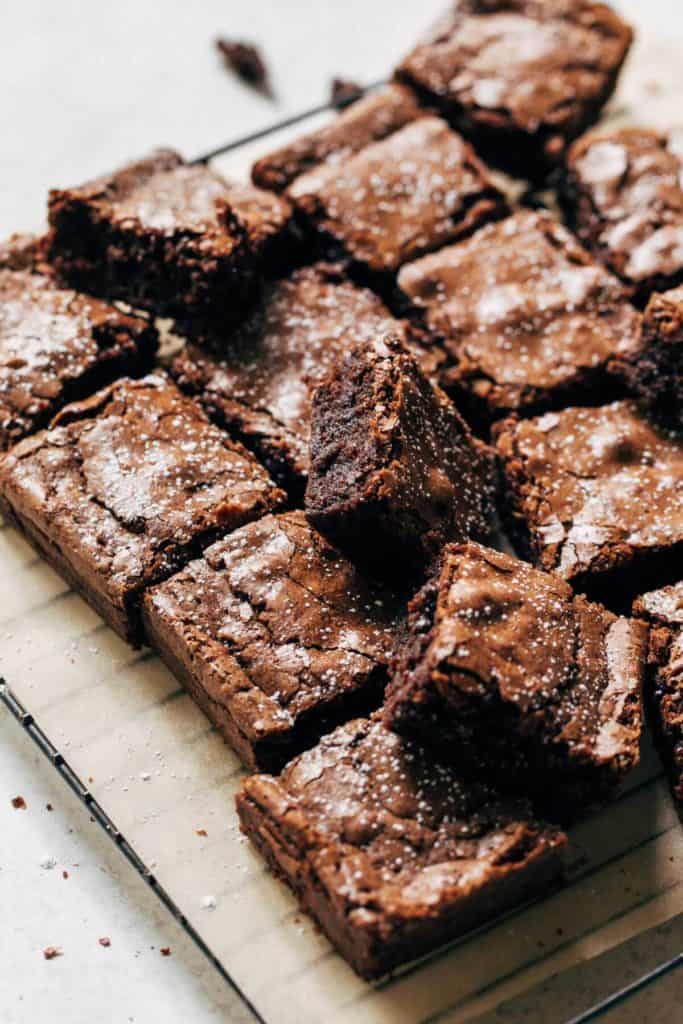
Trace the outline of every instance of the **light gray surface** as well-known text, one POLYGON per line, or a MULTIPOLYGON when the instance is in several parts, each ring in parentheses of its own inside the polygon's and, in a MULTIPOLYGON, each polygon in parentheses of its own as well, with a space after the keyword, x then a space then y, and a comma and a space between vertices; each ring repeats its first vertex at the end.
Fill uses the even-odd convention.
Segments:
MULTIPOLYGON (((0 8, 1 145, 0 235, 41 226, 47 187, 79 182, 160 144, 174 145, 189 156, 323 99, 333 73, 368 81, 378 79, 443 4, 441 0, 420 3, 356 0, 333 5, 305 0, 285 4, 273 2, 122 0, 115 4, 78 0, 27 0, 11 5, 6 1, 0 8), (217 33, 259 39, 271 65, 278 100, 272 103, 250 92, 224 70, 212 46, 217 33)), ((0 711, 0 905, 4 914, 0 935, 0 1021, 4 1024, 25 1024, 46 1020, 69 1024, 164 1020, 164 1024, 234 1019, 225 987, 74 800, 33 751, 25 737, 4 711, 0 711), (40 950, 50 943, 63 947, 64 957, 47 963, 40 950), (28 799, 28 811, 13 811, 9 800, 19 792, 28 799), (53 871, 39 867, 45 855, 59 859, 53 871), (171 945, 174 955, 166 960, 157 953, 160 945, 171 945), (112 937, 110 950, 96 945, 100 934, 112 937), (50 814, 43 810, 49 800, 56 810, 50 814), (65 864, 70 879, 60 877, 65 864)), ((631 0, 622 6, 641 24, 670 38, 681 33, 681 0, 631 0)), ((621 1010, 614 1019, 624 1024, 649 1019, 675 1019, 676 984, 669 983, 621 1010)), ((544 995, 546 1019, 562 1021, 564 1006, 551 985, 544 995)), ((515 1022, 528 1019, 514 1004, 504 1020, 515 1022)))

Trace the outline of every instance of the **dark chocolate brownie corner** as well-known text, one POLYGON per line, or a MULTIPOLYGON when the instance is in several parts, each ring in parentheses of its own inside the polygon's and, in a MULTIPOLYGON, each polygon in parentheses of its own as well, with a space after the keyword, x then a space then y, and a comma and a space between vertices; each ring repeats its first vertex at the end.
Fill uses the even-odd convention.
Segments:
POLYGON ((449 10, 400 65, 395 76, 415 87, 420 95, 434 103, 492 162, 528 177, 539 177, 562 159, 568 143, 595 122, 613 91, 634 35, 629 27, 608 5, 587 0, 455 0, 449 10))
POLYGON ((393 667, 384 712, 386 725, 431 746, 470 775, 488 777, 499 787, 532 794, 546 812, 567 820, 586 806, 604 799, 638 762, 642 721, 641 692, 647 632, 642 623, 619 617, 573 593, 570 586, 554 574, 544 573, 513 557, 472 543, 446 546, 437 572, 411 603, 407 630, 393 667))
POLYGON ((382 575, 400 576, 424 570, 448 539, 485 538, 491 534, 491 515, 495 500, 495 476, 492 452, 473 436, 448 397, 425 378, 413 357, 398 338, 390 336, 354 347, 337 365, 314 393, 311 426, 311 465, 305 505, 309 520, 343 549, 382 575))
POLYGON ((482 782, 468 783, 424 749, 391 733, 376 719, 359 719, 340 727, 287 766, 279 777, 259 775, 246 779, 236 799, 241 826, 274 873, 286 881, 335 946, 361 977, 372 979, 432 951, 514 906, 548 890, 560 877, 566 837, 560 830, 535 819, 526 800, 504 798, 482 782))

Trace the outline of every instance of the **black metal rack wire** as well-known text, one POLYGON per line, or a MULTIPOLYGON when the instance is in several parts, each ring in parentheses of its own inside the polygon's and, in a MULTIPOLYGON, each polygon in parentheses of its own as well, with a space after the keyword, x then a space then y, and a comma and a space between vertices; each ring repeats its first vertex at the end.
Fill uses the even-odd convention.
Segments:
MULTIPOLYGON (((5 681, 0 676, 0 700, 14 718, 88 811, 92 818, 104 831, 137 873, 151 889, 203 954, 213 965, 257 1024, 268 1024, 232 976, 229 970, 212 951, 144 861, 70 765, 67 760, 5 681)), ((613 1009, 627 1002, 629 998, 683 966, 683 951, 671 959, 660 963, 626 986, 616 990, 578 1015, 567 1020, 562 1024, 589 1024, 613 1009)), ((322 103, 244 136, 229 141, 194 158, 193 163, 206 163, 212 159, 234 151, 310 119, 315 116, 335 109, 331 103, 322 103)), ((365 92, 371 91, 385 83, 379 82, 366 87, 365 92)))

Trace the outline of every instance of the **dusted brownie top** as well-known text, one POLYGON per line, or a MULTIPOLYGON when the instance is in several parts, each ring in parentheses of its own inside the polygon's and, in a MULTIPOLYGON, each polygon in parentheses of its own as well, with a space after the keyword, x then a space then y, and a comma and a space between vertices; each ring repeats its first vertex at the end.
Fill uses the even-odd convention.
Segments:
POLYGON ((358 929, 370 928, 382 917, 389 928, 401 920, 431 917, 438 919, 452 906, 494 881, 522 869, 547 852, 564 845, 566 839, 560 831, 535 820, 525 799, 505 800, 483 783, 464 783, 450 767, 433 760, 425 750, 386 730, 378 720, 360 720, 343 725, 290 764, 277 779, 259 775, 246 780, 243 793, 275 818, 282 817, 301 854, 313 858, 314 869, 321 873, 325 884, 344 905, 358 929))
POLYGON ((583 241, 595 250, 612 270, 643 293, 677 283, 683 274, 683 130, 673 130, 667 135, 645 129, 627 128, 610 132, 595 132, 580 139, 572 147, 568 155, 565 197, 569 216, 583 241))
POLYGON ((634 603, 634 614, 642 616, 656 623, 677 628, 683 627, 683 581, 642 595, 634 603))
POLYGON ((539 157, 551 162, 560 158, 566 141, 594 120, 600 107, 612 91, 614 80, 632 40, 631 30, 607 5, 580 0, 459 0, 400 66, 398 74, 432 94, 461 117, 469 130, 521 131, 539 139, 539 157))
POLYGON ((42 425, 67 401, 80 396, 90 381, 93 389, 107 380, 109 365, 121 372, 132 372, 150 362, 156 347, 156 331, 145 319, 127 315, 99 300, 59 287, 48 277, 24 271, 0 270, 0 451, 42 425))
POLYGON ((313 170, 298 180, 294 192, 296 200, 315 225, 342 246, 350 257, 377 272, 394 272, 405 262, 470 232, 486 220, 501 214, 505 202, 471 147, 440 118, 430 116, 418 119, 381 141, 370 145, 343 162, 313 170))
POLYGON ((505 421, 498 431, 497 447, 503 459, 517 513, 527 522, 540 564, 569 579, 591 572, 600 572, 629 563, 635 554, 672 548, 683 541, 683 444, 677 435, 658 427, 645 418, 633 401, 621 401, 597 408, 570 408, 525 421, 505 421))
POLYGON ((546 213, 522 212, 480 229, 471 238, 428 255, 402 268, 398 279, 399 287, 425 315, 428 326, 440 336, 453 365, 444 370, 444 381, 472 391, 494 413, 542 402, 554 390, 576 385, 618 353, 631 351, 639 340, 640 315, 629 305, 623 285, 592 260, 565 228, 546 213))
POLYGON ((371 143, 382 139, 417 117, 422 113, 417 101, 410 90, 399 85, 390 85, 358 100, 345 109, 331 122, 258 160, 253 166, 252 176, 255 183, 264 188, 282 191, 300 175, 323 162, 337 163, 371 143))

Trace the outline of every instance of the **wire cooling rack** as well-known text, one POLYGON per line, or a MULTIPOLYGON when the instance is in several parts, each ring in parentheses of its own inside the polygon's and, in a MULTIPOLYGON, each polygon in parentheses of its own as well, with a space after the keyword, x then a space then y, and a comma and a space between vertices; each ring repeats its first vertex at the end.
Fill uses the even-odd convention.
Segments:
MULTIPOLYGON (((0 679, 0 700, 95 820, 220 974, 233 991, 253 1020, 265 1024, 278 1019, 246 987, 236 976, 229 957, 214 952, 214 945, 190 919, 172 885, 163 885, 152 868, 149 856, 117 826, 117 814, 107 809, 108 792, 98 796, 86 785, 66 754, 53 739, 55 716, 53 707, 48 706, 48 723, 40 723, 41 711, 31 712, 18 691, 30 694, 31 690, 0 679)), ((619 828, 629 809, 635 814, 636 805, 651 808, 651 801, 657 798, 659 809, 641 835, 630 836, 625 849, 607 850, 602 857, 580 851, 570 874, 570 884, 585 886, 594 877, 603 885, 609 867, 628 858, 636 858, 653 844, 662 844, 678 853, 680 848, 672 834, 679 827, 672 808, 666 804, 668 797, 656 762, 649 761, 611 812, 619 828)), ((245 166, 244 160, 256 144, 271 142, 286 131, 300 125, 308 126, 334 108, 327 104, 321 104, 256 132, 229 142, 197 157, 195 162, 204 162, 234 157, 245 166)), ((565 1024, 585 1024, 624 1004, 637 993, 683 966, 683 952, 652 966, 627 985, 622 985, 575 1016, 566 1019, 565 1024)), ((393 1015, 386 1017, 386 1006, 369 1002, 370 1019, 374 1020, 373 1007, 378 1006, 377 1020, 430 1021, 456 1019, 457 999, 430 1014, 428 1005, 422 1006, 418 997, 415 1010, 394 1017, 397 1003, 390 1003, 393 1015)), ((26 613, 35 616, 72 597, 67 590, 43 581, 42 576, 33 598, 27 602, 26 613)), ((368 996, 389 992, 393 983, 390 978, 371 988, 357 981, 350 988, 347 1004, 356 1020, 354 1007, 368 1008, 368 996)), ((652 899, 668 899, 665 910, 655 920, 671 921, 683 908, 683 901, 679 901, 678 884, 675 878, 666 880, 652 899), (675 891, 676 902, 669 902, 675 891)), ((527 907, 516 909, 462 939, 455 945, 462 946, 482 935, 496 933, 508 922, 526 922, 527 907)), ((399 973, 399 978, 407 979, 404 986, 428 964, 448 957, 452 946, 399 973)), ((23 550, 17 555, 19 564, 16 578, 28 579, 27 573, 33 573, 39 560, 30 558, 23 550)), ((100 635, 104 626, 90 622, 86 629, 77 630, 72 644, 79 644, 79 638, 100 635)), ((160 703, 178 700, 181 692, 170 687, 160 703)), ((292 927, 292 910, 290 904, 282 916, 286 919, 282 927, 292 927)), ((145 654, 133 657, 131 663, 145 671, 145 654)), ((597 818, 595 824, 586 826, 586 833, 600 831, 600 822, 597 818)), ((332 954, 326 949, 318 959, 324 963, 332 954)), ((335 1019, 345 1019, 342 1005, 335 1019)), ((533 905, 536 911, 545 902, 546 897, 533 905)), ((240 774, 237 769, 227 772, 231 778, 240 774)), ((533 960, 526 960, 522 968, 533 966, 533 960)), ((6 526, 1 529, 4 535, 11 531, 6 526)), ((276 898, 286 901, 290 898, 284 895, 276 898)), ((297 971, 292 976, 296 985, 297 971)), ((272 890, 269 898, 276 899, 272 890)), ((225 751, 226 763, 230 755, 225 751)))

